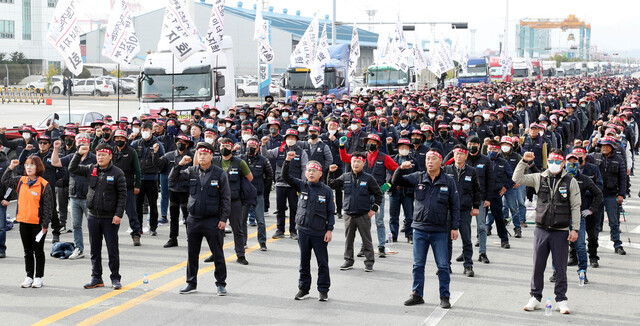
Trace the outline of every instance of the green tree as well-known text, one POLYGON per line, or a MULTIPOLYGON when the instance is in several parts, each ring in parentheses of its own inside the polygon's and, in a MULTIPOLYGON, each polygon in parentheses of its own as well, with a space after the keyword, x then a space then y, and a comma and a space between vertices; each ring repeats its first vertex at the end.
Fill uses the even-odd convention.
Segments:
POLYGON ((6 63, 5 57, 6 59, 6 53, 2 52, 0 52, 0 63, 6 63))
POLYGON ((117 78, 121 78, 124 77, 122 71, 118 69, 115 69, 111 71, 110 74, 111 75, 117 78))
MULTIPOLYGON (((81 73, 74 78, 78 78, 81 79, 90 78, 91 76, 91 74, 89 70, 85 67, 83 67, 83 69, 81 73)), ((69 68, 65 68, 62 74, 65 76, 73 76, 73 74, 67 69, 69 68)))
POLYGON ((53 77, 54 76, 59 74, 59 70, 55 68, 56 67, 52 64, 49 64, 48 69, 45 75, 46 79, 46 89, 47 93, 50 93, 51 91, 51 87, 53 83, 52 79, 53 77))
POLYGON ((29 63, 29 59, 28 61, 25 56, 22 52, 16 51, 10 54, 11 61, 12 63, 25 64, 29 63))

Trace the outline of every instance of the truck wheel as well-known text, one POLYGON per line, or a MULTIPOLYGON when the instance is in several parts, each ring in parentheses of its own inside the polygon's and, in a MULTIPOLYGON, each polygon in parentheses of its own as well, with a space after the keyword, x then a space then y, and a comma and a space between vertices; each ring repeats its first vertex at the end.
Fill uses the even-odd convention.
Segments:
POLYGON ((56 86, 52 88, 52 93, 55 94, 60 94, 60 88, 56 86))
POLYGON ((242 90, 238 90, 237 95, 239 97, 244 97, 245 95, 244 91, 242 90))

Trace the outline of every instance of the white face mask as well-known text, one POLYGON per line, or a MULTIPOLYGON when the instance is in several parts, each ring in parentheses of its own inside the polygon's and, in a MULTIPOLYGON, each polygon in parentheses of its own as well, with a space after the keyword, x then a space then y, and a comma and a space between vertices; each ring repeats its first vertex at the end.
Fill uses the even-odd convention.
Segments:
POLYGON ((149 131, 142 131, 141 134, 142 138, 147 139, 151 137, 151 132, 149 131))
POLYGON ((489 120, 490 119, 490 115, 488 114, 483 114, 482 116, 485 120, 489 120))
POLYGON ((376 114, 379 116, 381 116, 383 112, 382 110, 376 110, 376 114))
POLYGON ((305 119, 309 119, 309 115, 307 114, 303 114, 303 118, 305 119))
POLYGON ((211 123, 207 123, 209 124, 206 124, 206 128, 213 128, 214 126, 215 125, 211 123))
POLYGON ((632 109, 633 108, 637 108, 637 104, 631 104, 632 109))
POLYGON ((267 121, 270 123, 274 121, 276 119, 274 118, 270 116, 270 117, 267 118, 267 121))
POLYGON ((351 104, 350 107, 352 110, 356 108, 356 105, 355 104, 351 104))
POLYGON ((246 116, 244 115, 240 115, 239 118, 242 122, 243 121, 246 119, 246 116))
POLYGON ((549 171, 553 174, 555 174, 559 173, 562 169, 562 164, 549 164, 548 167, 549 171))
POLYGON ((304 126, 300 126, 299 128, 298 126, 298 131, 300 132, 304 132, 305 131, 305 127, 304 126))
POLYGON ((407 102, 407 100, 403 99, 400 101, 404 104, 408 103, 407 102))
POLYGON ((243 134, 242 137, 243 141, 245 141, 245 142, 249 140, 251 137, 251 135, 249 134, 243 134))
POLYGON ((292 147, 296 145, 297 141, 293 139, 290 139, 286 140, 286 142, 287 146, 292 147))
POLYGON ((453 130, 458 131, 462 128, 461 127, 460 125, 454 125, 452 126, 453 130))
POLYGON ((287 118, 289 115, 289 113, 287 112, 283 112, 282 115, 282 117, 287 118))
POLYGON ((407 156, 409 153, 409 149, 399 149, 398 151, 400 156, 407 156))
POLYGON ((328 130, 329 134, 331 135, 335 135, 337 131, 338 130, 328 130))
POLYGON ((187 125, 181 125, 180 128, 183 132, 186 132, 188 129, 187 125))
POLYGON ((468 131, 470 129, 470 125, 468 124, 464 124, 463 127, 462 127, 464 131, 468 131))
POLYGON ((511 150, 511 146, 507 145, 502 145, 501 148, 502 152, 507 153, 511 150))
POLYGON ((140 132, 140 128, 134 127, 133 129, 132 127, 132 131, 134 134, 138 134, 140 132))
POLYGON ((434 113, 429 113, 428 116, 431 120, 432 119, 436 116, 434 113))
POLYGON ((406 128, 408 124, 409 123, 403 123, 401 122, 400 124, 402 128, 406 128))
POLYGON ((204 140, 206 143, 213 144, 214 140, 214 138, 205 138, 204 140))
POLYGON ((350 129, 351 127, 352 132, 353 131, 357 130, 359 126, 356 124, 351 124, 350 129))
POLYGON ((218 129, 219 132, 225 132, 226 128, 225 126, 219 126, 218 129))
POLYGON ((32 139, 31 138, 31 134, 27 132, 26 132, 22 134, 23 138, 26 140, 32 139))

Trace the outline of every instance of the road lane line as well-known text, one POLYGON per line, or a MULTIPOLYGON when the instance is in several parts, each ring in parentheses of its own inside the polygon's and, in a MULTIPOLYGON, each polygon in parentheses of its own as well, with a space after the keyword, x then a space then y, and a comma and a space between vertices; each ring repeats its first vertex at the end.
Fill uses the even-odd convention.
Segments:
MULTIPOLYGON (((442 319, 451 309, 443 309, 438 306, 423 322, 422 325, 430 326, 437 325, 442 319)), ((463 294, 465 292, 452 292, 450 298, 450 303, 452 308, 457 301, 463 294)))
MULTIPOLYGON (((77 305, 45 318, 36 323, 32 324, 35 326, 40 326, 49 325, 64 318, 103 302, 111 298, 135 288, 141 285, 143 280, 140 279, 124 286, 123 286, 121 290, 111 291, 98 297, 77 305)), ((187 264, 187 260, 184 261, 157 273, 148 276, 150 281, 151 281, 183 268, 185 268, 187 264)), ((235 242, 231 241, 223 246, 223 250, 233 246, 235 242)), ((209 250, 207 253, 201 254, 199 258, 202 259, 207 257, 212 254, 209 250)), ((257 231, 248 236, 248 240, 257 236, 257 231)), ((276 228, 276 224, 274 224, 265 229, 268 231, 276 228)))
MULTIPOLYGON (((186 276, 182 276, 158 288, 130 300, 119 305, 97 314, 82 321, 77 324, 79 326, 85 326, 96 325, 105 321, 108 319, 148 301, 168 291, 178 287, 186 282, 186 276)), ((199 270, 198 277, 201 277, 207 273, 215 270, 215 265, 212 263, 211 265, 199 270)), ((259 249, 259 244, 255 244, 244 252, 247 254, 259 249)), ((226 258, 226 263, 229 263, 237 259, 236 253, 226 258)), ((270 243, 281 239, 268 239, 266 243, 270 243)))

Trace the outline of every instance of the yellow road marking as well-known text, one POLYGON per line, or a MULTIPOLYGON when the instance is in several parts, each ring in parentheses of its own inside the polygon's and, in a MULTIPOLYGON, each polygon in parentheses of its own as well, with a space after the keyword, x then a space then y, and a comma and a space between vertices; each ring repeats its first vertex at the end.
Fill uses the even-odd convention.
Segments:
MULTIPOLYGON (((79 326, 83 326, 96 325, 116 315, 126 311, 154 298, 162 294, 183 284, 187 280, 185 275, 158 288, 130 300, 118 306, 109 309, 86 319, 77 324, 79 326)), ((198 277, 199 277, 215 269, 215 265, 213 264, 205 268, 199 270, 198 277)), ((259 248, 259 244, 256 244, 246 250, 246 254, 252 252, 259 248)), ((226 258, 226 263, 232 262, 232 261, 237 259, 236 253, 226 258)), ((272 242, 280 239, 270 239, 266 242, 272 242)))
MULTIPOLYGON (((141 285, 144 280, 140 279, 124 286, 123 285, 122 290, 112 291, 83 303, 67 309, 58 313, 43 319, 33 324, 35 326, 49 325, 78 312, 84 310, 118 295, 124 293, 141 285)), ((149 280, 151 281, 183 268, 185 268, 187 264, 187 260, 166 269, 148 276, 149 280)), ((207 257, 212 254, 209 250, 207 253, 200 255, 200 260, 207 257)), ((233 240, 222 247, 226 249, 234 245, 233 240)), ((266 231, 272 230, 276 227, 276 223, 266 228, 266 231)), ((257 231, 247 237, 248 240, 257 236, 257 231)), ((149 295, 154 292, 148 292, 141 296, 149 295)), ((182 276, 182 280, 186 279, 182 276)))

